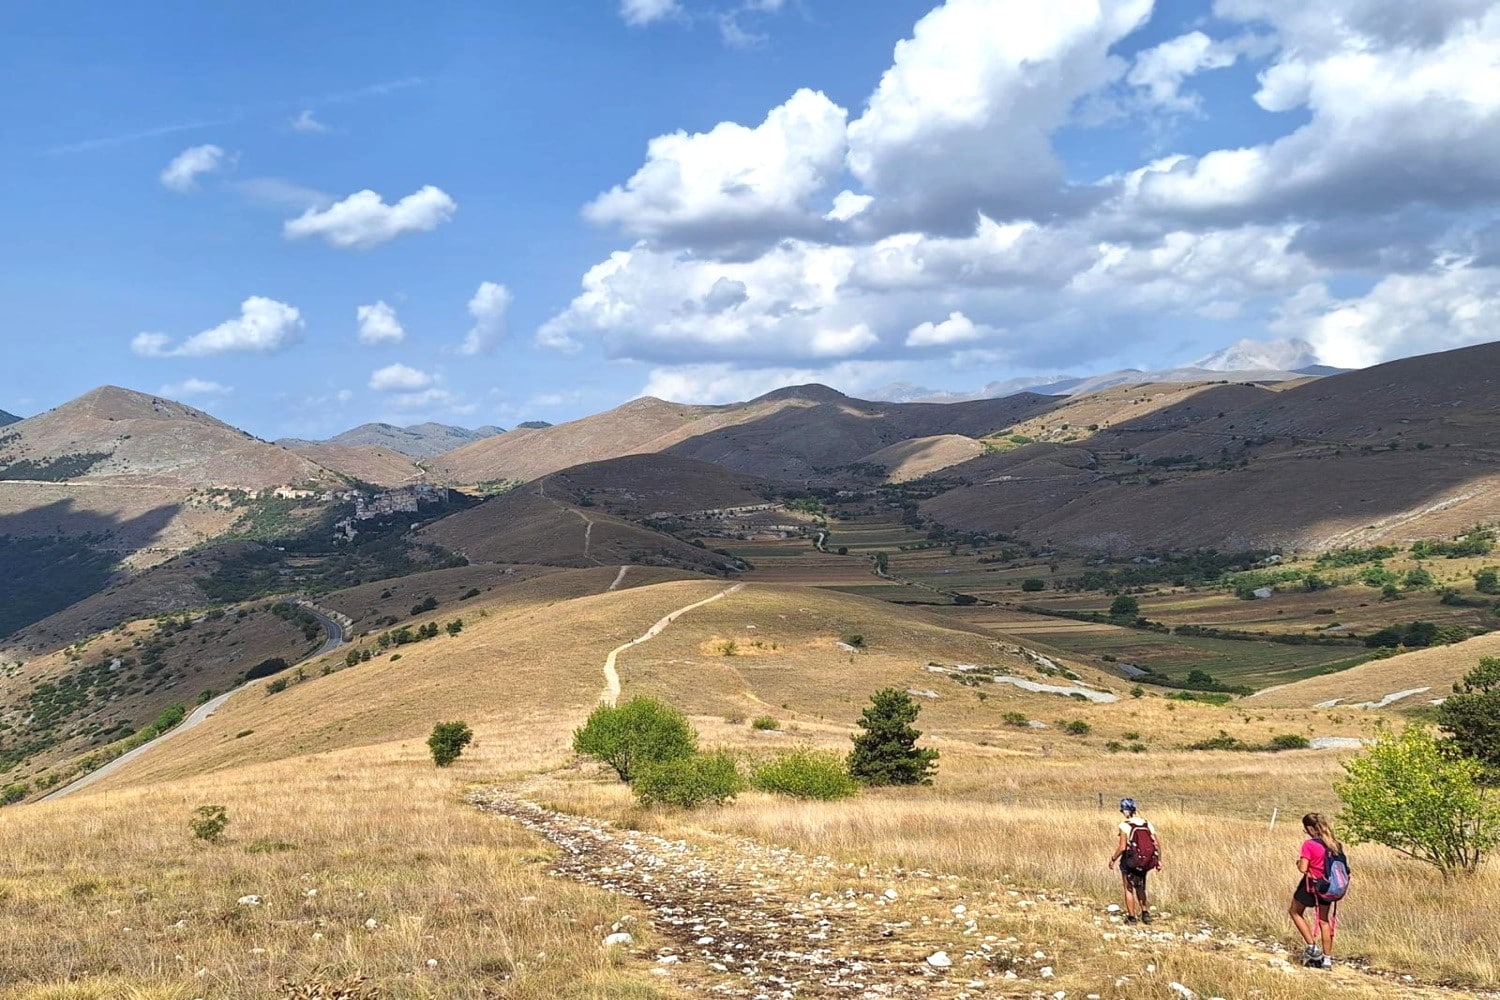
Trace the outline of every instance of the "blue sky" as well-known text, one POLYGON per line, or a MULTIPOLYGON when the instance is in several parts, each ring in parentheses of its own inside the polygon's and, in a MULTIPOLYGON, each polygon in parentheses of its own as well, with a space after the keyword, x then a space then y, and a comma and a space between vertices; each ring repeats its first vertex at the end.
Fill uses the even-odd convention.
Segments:
POLYGON ((581 0, 569 4, 461 3, 299 6, 134 4, 90 8, 21 2, 0 9, 0 169, 4 192, 0 311, 9 363, 0 375, 0 408, 32 414, 105 382, 178 396, 264 437, 326 435, 368 419, 508 424, 596 412, 645 391, 696 402, 745 398, 787 382, 817 379, 869 396, 896 382, 963 391, 1015 376, 1182 364, 1244 338, 1271 343, 1269 356, 1355 365, 1487 339, 1499 314, 1500 13, 1494 0, 1331 0, 1317 9, 1287 0, 948 0, 581 0))

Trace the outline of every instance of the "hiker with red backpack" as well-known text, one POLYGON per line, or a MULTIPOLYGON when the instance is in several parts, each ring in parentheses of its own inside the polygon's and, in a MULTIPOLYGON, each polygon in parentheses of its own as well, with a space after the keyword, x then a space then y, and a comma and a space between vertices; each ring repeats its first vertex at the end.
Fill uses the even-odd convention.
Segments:
POLYGON ((1327 819, 1319 813, 1308 813, 1302 821, 1306 835, 1297 864, 1300 875, 1288 912, 1294 925, 1306 943, 1302 959, 1305 966, 1331 970, 1333 943, 1339 902, 1344 898, 1349 886, 1349 869, 1343 846, 1335 836, 1327 819), (1315 910, 1315 922, 1310 927, 1305 914, 1310 907, 1315 910))
POLYGON ((1149 872, 1162 869, 1162 855, 1159 837, 1151 824, 1137 815, 1136 803, 1131 797, 1120 800, 1119 809, 1125 819, 1119 824, 1116 849, 1108 864, 1112 870, 1118 862, 1123 884, 1126 911, 1125 924, 1151 923, 1146 881, 1149 872))

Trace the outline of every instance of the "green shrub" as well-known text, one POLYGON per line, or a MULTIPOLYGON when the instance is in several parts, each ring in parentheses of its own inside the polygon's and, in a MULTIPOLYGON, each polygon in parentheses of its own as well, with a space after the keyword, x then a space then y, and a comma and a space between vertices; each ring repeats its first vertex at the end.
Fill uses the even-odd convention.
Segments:
POLYGON ((938 751, 928 748, 917 748, 915 744, 922 733, 911 726, 920 713, 920 706, 905 692, 892 688, 876 691, 857 724, 866 732, 852 737, 855 745, 849 757, 849 771, 856 779, 872 785, 930 784, 938 751))
POLYGON ((1217 736, 1202 740, 1189 745, 1187 749, 1205 751, 1211 751, 1215 750, 1232 751, 1249 750, 1249 746, 1237 738, 1231 736, 1222 729, 1217 736))
POLYGON ((1448 697, 1438 709, 1438 724, 1452 735, 1454 744, 1463 754, 1476 761, 1484 768, 1490 781, 1500 781, 1500 658, 1486 657, 1458 683, 1453 686, 1454 693, 1448 697))
POLYGON ((1343 765, 1347 776, 1334 786, 1345 807, 1341 819, 1351 843, 1377 842, 1409 857, 1436 866, 1445 876, 1476 870, 1483 856, 1500 842, 1500 807, 1479 783, 1483 771, 1479 762, 1454 754, 1425 726, 1413 725, 1400 734, 1384 734, 1371 748, 1343 765))
POLYGON ((666 704, 651 698, 637 697, 617 707, 602 704, 593 711, 584 726, 574 732, 573 748, 575 752, 601 761, 612 767, 623 781, 631 782, 644 765, 690 757, 696 750, 697 734, 682 714, 666 704))
POLYGON ((1002 715, 1002 720, 1005 724, 1018 727, 1025 727, 1029 725, 1029 719, 1024 713, 1017 711, 1008 711, 1002 715))
POLYGON ((289 684, 288 678, 282 677, 278 677, 266 683, 265 689, 267 696, 273 695, 282 692, 286 690, 289 684))
POLYGON ((1280 751, 1306 749, 1310 747, 1310 741, 1305 737, 1299 734, 1280 734, 1273 737, 1267 748, 1272 751, 1280 751))
POLYGON ((750 724, 752 729, 762 731, 775 731, 781 729, 781 723, 773 717, 764 715, 755 718, 750 724))
POLYGON ((439 767, 446 767, 455 762, 472 740, 473 734, 469 726, 463 721, 456 721, 435 724, 427 742, 435 764, 439 767))
POLYGON ((1117 618, 1128 618, 1132 619, 1138 617, 1140 613, 1140 606, 1137 598, 1127 594, 1121 594, 1113 599, 1109 609, 1109 616, 1117 618))
POLYGON ((722 804, 731 800, 745 787, 733 756, 726 751, 713 751, 648 762, 641 767, 633 785, 636 796, 642 805, 664 804, 690 809, 706 803, 722 804))
POLYGON ((0 793, 0 805, 6 805, 13 804, 22 800, 30 793, 30 786, 24 782, 9 784, 0 793))
POLYGON ((1043 592, 1046 588, 1046 584, 1044 580, 1039 578, 1025 578, 1021 584, 1021 591, 1029 593, 1043 592))
POLYGON ((222 837, 229 824, 226 808, 221 805, 210 804, 198 807, 188 825, 195 838, 211 843, 217 843, 222 837))
POLYGON ((835 752, 803 748, 781 752, 755 769, 750 783, 759 790, 805 799, 834 800, 848 797, 858 792, 858 785, 848 771, 846 759, 835 752))
POLYGON ((848 645, 857 649, 864 648, 865 640, 862 634, 852 634, 845 637, 843 641, 848 645))
POLYGON ((1061 730, 1069 734, 1081 736, 1087 735, 1092 731, 1092 727, 1088 722, 1081 720, 1072 720, 1060 724, 1061 730))

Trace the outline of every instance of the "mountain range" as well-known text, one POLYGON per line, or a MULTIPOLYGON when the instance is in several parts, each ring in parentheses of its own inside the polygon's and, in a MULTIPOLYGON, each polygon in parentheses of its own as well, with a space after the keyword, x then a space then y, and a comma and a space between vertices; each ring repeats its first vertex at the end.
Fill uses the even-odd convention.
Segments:
POLYGON ((428 422, 404 427, 375 422, 362 424, 327 439, 317 441, 290 438, 278 440, 278 444, 293 448, 312 445, 335 445, 351 447, 378 447, 416 459, 430 458, 466 444, 504 433, 504 428, 488 425, 472 429, 432 422, 428 422))
POLYGON ((6 426, 13 423, 20 421, 22 418, 3 410, 0 410, 0 427, 6 426))

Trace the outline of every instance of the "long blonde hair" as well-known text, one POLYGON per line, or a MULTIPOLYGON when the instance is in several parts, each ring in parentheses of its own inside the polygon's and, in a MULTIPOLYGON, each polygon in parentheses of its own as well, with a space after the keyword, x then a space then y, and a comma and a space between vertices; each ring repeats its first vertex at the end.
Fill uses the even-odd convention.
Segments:
POLYGON ((1325 816, 1315 812, 1304 815, 1302 822, 1305 830, 1310 831, 1332 854, 1343 854, 1343 849, 1341 843, 1335 836, 1331 825, 1325 816))

